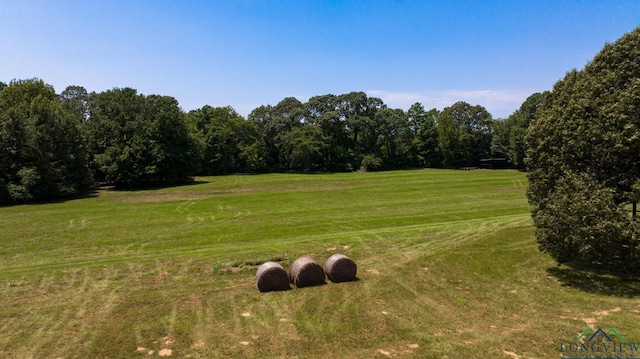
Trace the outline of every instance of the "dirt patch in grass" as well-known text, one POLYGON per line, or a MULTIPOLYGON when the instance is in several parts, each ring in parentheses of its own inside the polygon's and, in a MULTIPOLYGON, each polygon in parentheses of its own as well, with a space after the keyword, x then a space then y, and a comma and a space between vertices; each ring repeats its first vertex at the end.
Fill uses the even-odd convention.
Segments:
POLYGON ((596 316, 594 317, 588 317, 580 318, 591 328, 596 328, 596 323, 612 313, 614 313, 622 311, 622 308, 618 307, 614 308, 609 310, 603 310, 594 312, 592 313, 596 316))
POLYGON ((131 192, 127 192, 126 196, 122 196, 118 201, 125 203, 158 203, 165 202, 188 201, 195 201, 207 199, 218 195, 244 193, 252 191, 250 189, 234 189, 230 190, 214 190, 203 192, 170 192, 166 193, 155 191, 131 192))
POLYGON ((167 357, 172 355, 172 350, 170 349, 164 348, 166 349, 161 349, 158 353, 159 356, 162 357, 167 357))
POLYGON ((510 356, 511 357, 515 359, 521 359, 522 357, 516 353, 511 351, 505 350, 503 350, 503 353, 510 356))
POLYGON ((599 317, 601 317, 609 315, 611 313, 613 313, 618 312, 622 310, 620 307, 616 307, 610 310, 605 310, 593 313, 595 314, 599 317))

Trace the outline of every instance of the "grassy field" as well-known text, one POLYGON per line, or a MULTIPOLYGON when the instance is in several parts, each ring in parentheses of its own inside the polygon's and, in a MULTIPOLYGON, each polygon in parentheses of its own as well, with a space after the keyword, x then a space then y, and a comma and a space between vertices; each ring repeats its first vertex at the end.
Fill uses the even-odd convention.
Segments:
POLYGON ((538 252, 525 195, 526 175, 516 171, 476 171, 418 170, 392 172, 306 175, 283 174, 199 178, 194 185, 142 191, 100 190, 87 199, 0 208, 0 358, 228 358, 558 358, 560 341, 575 338, 588 327, 615 328, 624 338, 640 340, 640 286, 635 282, 557 267, 547 255, 538 252), (310 255, 322 264, 332 253, 345 253, 358 263, 358 281, 261 294, 255 286, 256 264, 276 259, 287 268, 299 256, 310 255))

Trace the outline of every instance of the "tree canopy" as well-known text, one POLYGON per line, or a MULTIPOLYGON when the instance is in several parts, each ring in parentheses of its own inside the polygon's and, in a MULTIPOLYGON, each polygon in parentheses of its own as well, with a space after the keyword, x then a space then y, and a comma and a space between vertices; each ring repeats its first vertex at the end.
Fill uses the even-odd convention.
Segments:
POLYGON ((439 148, 442 154, 443 166, 448 167, 473 166, 478 164, 481 159, 490 156, 490 147, 493 129, 492 125, 493 119, 490 113, 483 107, 479 105, 474 106, 462 101, 442 110, 438 118, 439 148))
POLYGON ((53 88, 40 80, 33 79, 14 81, 0 91, 0 203, 12 203, 33 200, 46 200, 76 195, 86 190, 91 185, 91 176, 88 166, 88 159, 86 149, 78 127, 79 123, 73 112, 61 105, 53 88))
POLYGON ((640 249, 637 234, 637 223, 627 211, 627 205, 639 201, 635 191, 640 177, 640 70, 640 27, 612 44, 607 44, 584 69, 571 71, 554 86, 553 90, 543 101, 530 125, 526 138, 528 148, 526 160, 530 185, 528 197, 531 204, 537 239, 542 250, 549 253, 560 262, 578 262, 636 273, 640 267, 640 249))
POLYGON ((97 179, 124 187, 152 186, 183 181, 196 174, 197 166, 197 147, 186 126, 185 115, 174 98, 166 96, 152 95, 148 96, 137 94, 136 90, 130 88, 116 89, 93 95, 88 118, 84 124, 93 160, 92 164, 97 179))

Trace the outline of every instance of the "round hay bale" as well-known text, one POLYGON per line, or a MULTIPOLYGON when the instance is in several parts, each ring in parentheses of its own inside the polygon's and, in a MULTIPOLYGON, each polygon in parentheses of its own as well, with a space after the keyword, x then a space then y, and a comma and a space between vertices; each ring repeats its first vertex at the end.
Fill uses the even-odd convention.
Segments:
POLYGON ((286 271, 279 263, 270 261, 260 265, 256 273, 256 278, 257 286, 260 292, 281 291, 290 289, 289 279, 286 271))
POLYGON ((301 257, 295 260, 290 268, 289 275, 290 281, 299 288, 309 286, 325 284, 325 274, 322 267, 310 257, 301 257))
POLYGON ((324 269, 328 277, 332 282, 336 283, 343 282, 352 281, 356 279, 357 267, 356 263, 350 258, 342 254, 334 254, 326 261, 324 269))

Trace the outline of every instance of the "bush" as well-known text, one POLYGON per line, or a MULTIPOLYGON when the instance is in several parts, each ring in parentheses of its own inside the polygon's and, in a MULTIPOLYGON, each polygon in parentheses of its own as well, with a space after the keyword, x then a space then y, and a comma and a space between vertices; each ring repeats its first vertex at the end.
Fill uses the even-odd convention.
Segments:
POLYGON ((361 171, 367 172, 368 171, 373 171, 379 169, 382 165, 382 161, 380 158, 373 155, 365 155, 362 160, 361 165, 361 171))
POLYGON ((568 173, 557 182, 556 187, 541 205, 534 207, 533 216, 537 238, 541 250, 550 254, 560 263, 572 262, 606 269, 610 271, 636 271, 638 267, 638 245, 634 235, 636 224, 630 217, 624 206, 615 202, 616 193, 613 189, 605 187, 588 174, 582 173, 568 173))

